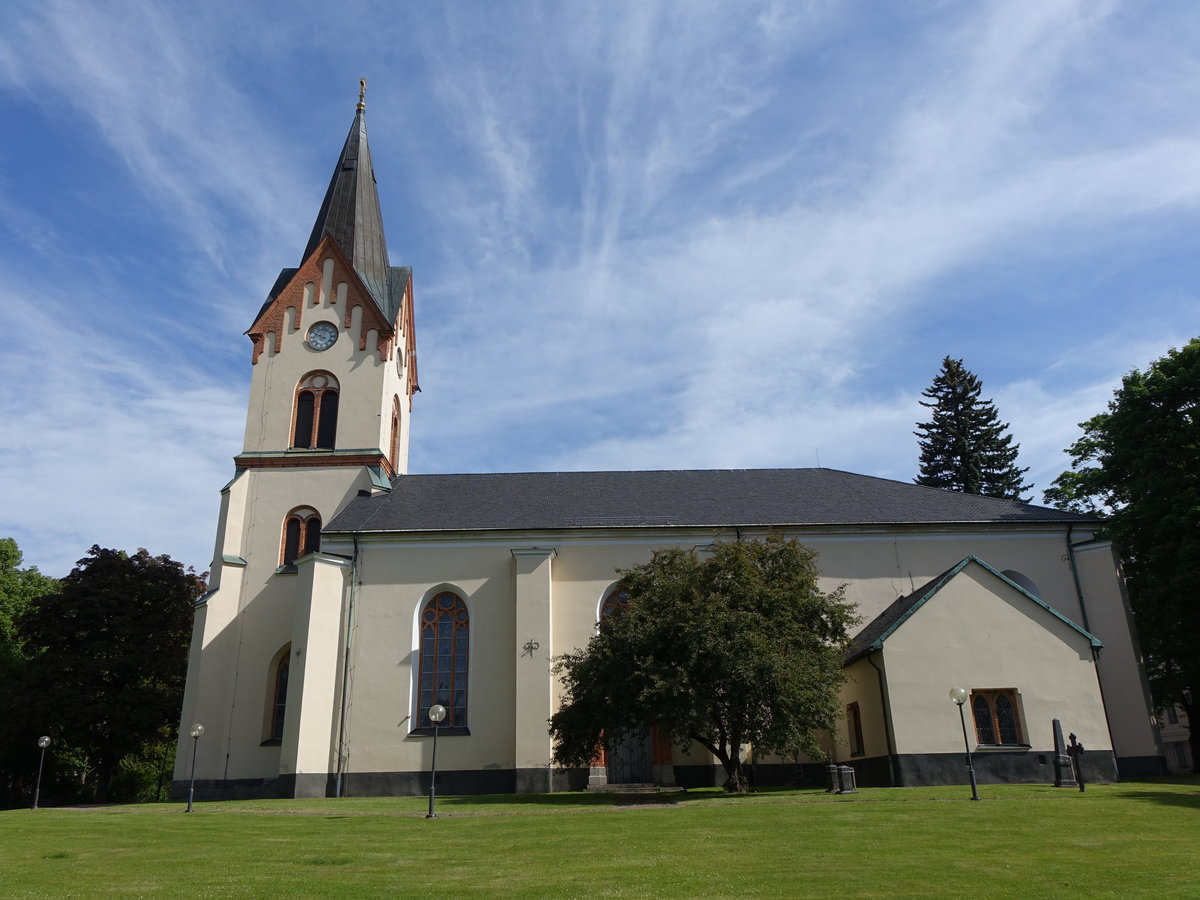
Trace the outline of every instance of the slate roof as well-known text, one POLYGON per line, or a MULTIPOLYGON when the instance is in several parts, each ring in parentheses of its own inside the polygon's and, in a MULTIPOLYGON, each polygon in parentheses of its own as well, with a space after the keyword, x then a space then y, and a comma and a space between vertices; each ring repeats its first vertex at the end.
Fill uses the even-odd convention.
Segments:
POLYGON ((887 638, 893 633, 926 602, 936 594, 955 576, 972 563, 977 564, 1089 639, 1093 647, 1098 649, 1103 646, 1101 641, 976 556, 967 556, 957 564, 907 595, 899 597, 874 619, 867 624, 852 640, 844 656, 844 663, 848 665, 872 651, 881 650, 887 638))
POLYGON ((427 475, 403 475, 393 480, 391 493, 355 499, 325 526, 326 533, 571 529, 630 527, 940 524, 962 523, 1011 524, 1094 522, 1092 517, 1022 503, 948 491, 831 469, 697 470, 427 475))

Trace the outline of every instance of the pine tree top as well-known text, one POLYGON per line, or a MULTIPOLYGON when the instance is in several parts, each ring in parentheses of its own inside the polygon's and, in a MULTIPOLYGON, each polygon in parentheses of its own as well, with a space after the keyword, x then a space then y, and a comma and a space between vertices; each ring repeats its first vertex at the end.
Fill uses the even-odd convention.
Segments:
POLYGON ((917 424, 920 452, 920 472, 913 482, 923 485, 1029 503, 1030 497, 1022 495, 1033 486, 1022 479, 1029 467, 1017 467, 1018 446, 1008 432, 1009 425, 1001 421, 994 403, 989 399, 981 399, 982 387, 980 379, 963 365, 963 360, 947 356, 931 385, 923 391, 921 405, 932 410, 930 421, 917 424))

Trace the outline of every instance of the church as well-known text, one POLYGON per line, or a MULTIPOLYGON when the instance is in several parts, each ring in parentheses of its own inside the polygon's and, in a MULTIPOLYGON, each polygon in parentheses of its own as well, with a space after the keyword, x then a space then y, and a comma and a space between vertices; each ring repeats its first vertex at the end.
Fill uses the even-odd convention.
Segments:
MULTIPOLYGON (((1087 778, 1100 781, 1166 771, 1117 555, 1094 519, 1058 510, 826 469, 586 472, 426 475, 406 472, 412 407, 418 385, 412 270, 390 265, 361 95, 299 267, 283 269, 248 329, 252 375, 244 443, 221 497, 209 592, 197 602, 174 778, 175 792, 186 792, 193 770, 197 799, 419 794, 427 789, 435 733, 428 712, 437 703, 447 711, 438 728, 438 789, 447 793, 536 792, 646 784, 688 787, 721 784, 720 765, 705 751, 654 737, 599 749, 590 769, 556 768, 546 722, 560 700, 551 660, 586 643, 616 598, 617 569, 647 562, 656 548, 681 547, 703 553, 712 542, 785 535, 815 549, 824 591, 843 585, 864 620, 845 657, 844 720, 824 741, 832 761, 855 768, 860 786, 966 783, 965 741, 981 782, 1049 782, 1054 779, 1054 719, 1081 742, 1087 778)), ((823 778, 823 761, 759 756, 745 748, 759 784, 813 783, 823 778)))

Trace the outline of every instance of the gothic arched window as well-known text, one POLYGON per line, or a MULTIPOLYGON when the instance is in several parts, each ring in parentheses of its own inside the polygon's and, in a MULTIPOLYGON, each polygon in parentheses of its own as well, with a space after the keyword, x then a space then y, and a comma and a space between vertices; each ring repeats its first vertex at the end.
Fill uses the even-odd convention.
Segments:
POLYGON ((630 600, 629 592, 619 588, 614 588, 605 598, 600 608, 599 617, 602 620, 614 611, 627 608, 630 600))
POLYGON ((282 741, 286 707, 288 678, 290 666, 290 644, 283 648, 277 656, 275 664, 271 673, 270 724, 267 740, 271 742, 282 741))
POLYGON ((320 550, 321 524, 320 515, 313 509, 306 507, 300 507, 289 513, 284 522, 283 537, 281 551, 281 566, 293 566, 298 557, 320 550))
POLYGON ((425 604, 420 617, 417 726, 422 728, 433 727, 428 715, 431 705, 441 704, 448 712, 440 727, 463 727, 467 725, 469 614, 464 600, 453 592, 443 590, 425 604))
POLYGON ((307 448, 335 449, 339 387, 336 377, 326 372, 313 372, 301 379, 296 392, 292 448, 307 448))

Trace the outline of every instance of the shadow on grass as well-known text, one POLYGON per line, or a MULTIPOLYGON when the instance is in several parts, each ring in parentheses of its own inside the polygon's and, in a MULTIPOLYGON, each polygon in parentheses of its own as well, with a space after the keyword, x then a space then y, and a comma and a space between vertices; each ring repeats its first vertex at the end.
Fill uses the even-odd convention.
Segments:
POLYGON ((801 789, 781 787, 770 787, 743 794, 727 792, 720 788, 664 789, 652 792, 580 791, 538 794, 490 795, 485 797, 468 795, 438 797, 438 807, 478 807, 482 801, 489 806, 554 809, 620 807, 639 806, 673 806, 702 801, 742 802, 772 795, 790 795, 798 797, 810 795, 825 797, 824 791, 812 788, 801 789))
POLYGON ((1123 793, 1122 797, 1126 799, 1152 802, 1161 805, 1188 808, 1200 811, 1200 790, 1192 792, 1142 791, 1132 791, 1123 793))

